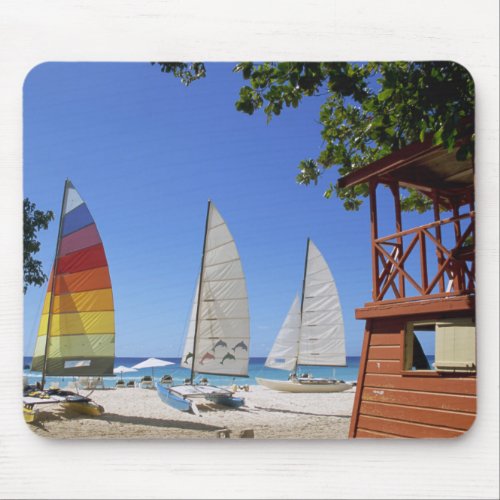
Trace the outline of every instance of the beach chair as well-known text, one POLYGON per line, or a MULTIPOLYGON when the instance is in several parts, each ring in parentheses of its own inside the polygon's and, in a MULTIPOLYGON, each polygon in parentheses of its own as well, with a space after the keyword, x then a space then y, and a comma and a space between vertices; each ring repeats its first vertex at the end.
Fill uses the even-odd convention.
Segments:
POLYGON ((153 380, 151 376, 143 376, 140 381, 139 386, 144 389, 154 389, 154 384, 153 380))
POLYGON ((129 388, 135 388, 135 380, 129 380, 127 383, 126 387, 129 388))
POLYGON ((126 386, 125 381, 122 379, 121 379, 117 381, 115 385, 115 388, 125 388, 126 386))
POLYGON ((161 378, 160 383, 160 384, 165 386, 169 386, 173 383, 173 379, 172 376, 168 375, 165 375, 161 378))

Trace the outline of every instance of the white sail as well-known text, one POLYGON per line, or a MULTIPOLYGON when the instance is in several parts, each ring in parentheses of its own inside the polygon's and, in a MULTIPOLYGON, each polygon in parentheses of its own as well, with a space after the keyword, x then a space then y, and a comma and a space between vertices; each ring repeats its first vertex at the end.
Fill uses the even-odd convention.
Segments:
POLYGON ((184 346, 184 349, 181 361, 181 366, 191 369, 192 363, 194 340, 196 325, 196 317, 198 300, 199 278, 198 276, 191 311, 187 333, 184 346))
POLYGON ((303 297, 301 336, 299 346, 298 364, 307 365, 346 366, 346 361, 343 318, 337 290, 333 277, 327 263, 313 242, 309 240, 303 297))
POLYGON ((199 298, 195 298, 196 308, 193 307, 196 329, 190 328, 187 339, 183 363, 190 352, 189 345, 193 346, 193 357, 187 360, 195 372, 201 373, 237 376, 244 376, 248 374, 249 345, 249 316, 246 284, 238 252, 232 236, 225 222, 214 205, 209 204, 204 250, 199 298), (193 340, 189 343, 190 335, 193 340))
POLYGON ((279 332, 266 361, 265 366, 289 371, 295 369, 297 362, 298 351, 301 328, 300 298, 296 296, 279 332))

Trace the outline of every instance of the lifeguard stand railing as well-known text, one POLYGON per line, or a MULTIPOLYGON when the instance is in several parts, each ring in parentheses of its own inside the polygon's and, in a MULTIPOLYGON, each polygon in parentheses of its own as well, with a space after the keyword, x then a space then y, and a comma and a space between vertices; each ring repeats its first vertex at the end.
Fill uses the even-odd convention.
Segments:
POLYGON ((440 146, 433 146, 427 142, 417 143, 350 174, 338 181, 341 188, 367 182, 369 187, 370 201, 372 268, 372 303, 402 302, 434 298, 442 298, 475 294, 475 226, 473 168, 473 160, 457 161, 453 152, 448 152, 440 146), (432 200, 431 222, 413 228, 403 229, 400 198, 401 188, 413 187, 432 200), (389 188, 394 198, 395 233, 380 237, 377 215, 377 187, 382 184, 389 188))

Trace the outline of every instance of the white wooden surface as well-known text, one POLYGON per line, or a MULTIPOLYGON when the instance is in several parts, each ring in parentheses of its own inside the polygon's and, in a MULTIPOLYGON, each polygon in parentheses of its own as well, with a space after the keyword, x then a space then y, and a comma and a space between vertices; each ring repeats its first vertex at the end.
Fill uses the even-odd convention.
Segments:
POLYGON ((498 123, 498 0, 469 1, 461 0, 384 1, 286 0, 218 1, 44 0, 3 0, 0 4, 0 378, 0 498, 476 498, 498 498, 498 123), (22 326, 22 82, 29 69, 43 61, 264 60, 302 60, 451 59, 466 65, 475 79, 477 92, 477 179, 478 247, 479 415, 473 430, 458 440, 441 441, 273 442, 248 441, 196 442, 163 442, 49 441, 33 436, 21 420, 20 399, 23 331, 22 326))

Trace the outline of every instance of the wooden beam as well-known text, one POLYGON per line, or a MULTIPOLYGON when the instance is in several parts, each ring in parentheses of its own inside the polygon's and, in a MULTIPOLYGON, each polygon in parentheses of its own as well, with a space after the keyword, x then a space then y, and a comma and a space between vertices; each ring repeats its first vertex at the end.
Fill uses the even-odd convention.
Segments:
POLYGON ((338 180, 338 187, 343 188, 374 180, 373 178, 406 165, 429 153, 436 150, 443 149, 442 145, 432 146, 432 138, 430 137, 423 142, 416 142, 404 148, 374 162, 364 167, 357 169, 338 180))
POLYGON ((366 320, 376 318, 406 316, 414 316, 426 314, 428 315, 432 314, 456 312, 460 312, 467 311, 474 315, 475 307, 475 298, 468 295, 463 296, 453 297, 415 301, 409 301, 396 304, 395 303, 387 304, 383 302, 368 304, 365 307, 356 309, 355 315, 356 319, 366 320))
MULTIPOLYGON (((436 238, 441 245, 442 240, 440 220, 439 192, 435 189, 432 194, 434 215, 435 222, 438 223, 435 230, 436 234, 436 238)), ((436 253, 438 264, 438 268, 441 268, 444 260, 444 256, 441 250, 436 246, 436 253)), ((439 288, 440 292, 445 292, 444 280, 444 276, 443 275, 439 282, 439 288)))
MULTIPOLYGON (((456 243, 455 248, 459 247, 458 242, 460 239, 461 234, 461 230, 460 221, 458 220, 459 214, 459 209, 456 200, 453 200, 452 208, 454 217, 456 219, 454 223, 455 237, 456 243)), ((454 285, 456 290, 461 290, 465 288, 464 281, 464 277, 461 269, 457 269, 454 279, 454 285)))
MULTIPOLYGON (((435 227, 438 225, 442 226, 455 221, 455 217, 451 217, 446 219, 436 221, 429 223, 410 229, 402 231, 385 237, 377 238, 376 243, 385 243, 392 239, 395 239, 400 236, 405 236, 423 229, 427 229, 435 227)), ((465 214, 459 215, 458 219, 473 218, 475 217, 475 212, 471 212, 465 214)))
POLYGON ((355 438, 357 431, 357 425, 359 417, 359 413, 361 402, 361 396, 363 391, 364 379, 366 372, 366 367, 368 359, 368 355, 372 325, 372 321, 368 320, 365 325, 364 336, 357 382, 355 396, 351 418, 349 434, 349 438, 355 438))
POLYGON ((383 289, 378 296, 378 300, 381 300, 390 283, 394 280, 395 276, 398 272, 403 273, 410 283, 423 295, 423 290, 409 274, 401 267, 409 256, 415 245, 418 240, 418 233, 417 233, 401 258, 399 262, 394 261, 384 248, 380 245, 377 246, 380 250, 393 264, 398 271, 394 273, 385 284, 383 289))
MULTIPOLYGON (((399 185, 397 182, 392 184, 390 188, 393 195, 395 207, 396 230, 397 234, 402 232, 402 224, 401 211, 400 196, 399 185)), ((405 287, 404 274, 399 272, 399 285, 400 297, 405 297, 405 287)), ((403 240, 402 236, 398 236, 397 241, 399 255, 400 259, 403 254, 403 240)), ((401 264, 401 269, 404 270, 404 264, 401 264)))
MULTIPOLYGON (((379 277, 379 283, 382 284, 386 279, 390 277, 392 268, 394 267, 390 261, 386 261, 383 254, 379 253, 379 257, 381 261, 383 266, 383 270, 379 277)), ((401 298, 399 291, 394 283, 392 278, 390 284, 396 298, 401 298)), ((395 259, 396 254, 397 256, 398 249, 397 245, 392 249, 391 254, 395 259)), ((380 296, 386 292, 381 292, 377 298, 377 300, 380 300, 380 296)))
POLYGON ((375 300, 379 293, 379 267, 377 251, 375 243, 378 237, 377 207, 376 198, 376 194, 377 182, 372 180, 369 185, 370 205, 371 240, 372 252, 372 298, 375 300))

